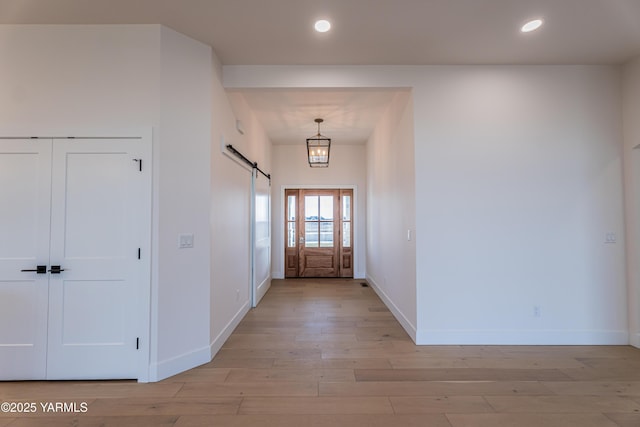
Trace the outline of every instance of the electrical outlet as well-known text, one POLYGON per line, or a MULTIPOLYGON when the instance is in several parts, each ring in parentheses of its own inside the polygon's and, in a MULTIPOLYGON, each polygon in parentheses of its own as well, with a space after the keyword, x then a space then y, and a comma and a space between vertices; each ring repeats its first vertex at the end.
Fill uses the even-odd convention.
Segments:
POLYGON ((533 307, 533 313, 534 317, 538 318, 541 317, 541 311, 540 306, 537 305, 533 307))
POLYGON ((616 233, 612 232, 607 232, 605 238, 605 243, 616 243, 617 238, 616 237, 616 233))
POLYGON ((180 234, 179 237, 179 247, 180 249, 189 248, 193 248, 194 246, 194 235, 192 234, 180 234))

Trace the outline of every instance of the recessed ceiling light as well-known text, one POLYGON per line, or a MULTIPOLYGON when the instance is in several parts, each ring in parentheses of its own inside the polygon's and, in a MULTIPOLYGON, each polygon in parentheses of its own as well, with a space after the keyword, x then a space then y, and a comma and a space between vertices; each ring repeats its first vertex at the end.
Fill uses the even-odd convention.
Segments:
POLYGON ((331 23, 329 21, 325 20, 318 20, 317 22, 316 20, 314 27, 316 31, 323 33, 329 31, 331 27, 331 23))
POLYGON ((536 19, 528 22, 524 24, 521 28, 521 32, 525 33, 534 31, 541 27, 543 23, 542 19, 536 19))

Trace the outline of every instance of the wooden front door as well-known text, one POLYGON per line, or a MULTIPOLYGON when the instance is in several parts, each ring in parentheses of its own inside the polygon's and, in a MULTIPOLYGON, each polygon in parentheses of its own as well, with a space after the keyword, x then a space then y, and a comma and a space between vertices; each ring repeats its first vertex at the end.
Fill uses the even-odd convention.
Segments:
POLYGON ((353 257, 352 248, 353 233, 352 224, 352 190, 328 189, 293 189, 285 191, 286 232, 285 243, 285 277, 353 277, 352 261, 353 257))

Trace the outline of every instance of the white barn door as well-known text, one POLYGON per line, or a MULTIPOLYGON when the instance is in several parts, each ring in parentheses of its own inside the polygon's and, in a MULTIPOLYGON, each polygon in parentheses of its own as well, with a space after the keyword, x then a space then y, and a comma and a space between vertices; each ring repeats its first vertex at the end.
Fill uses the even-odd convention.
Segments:
MULTIPOLYGON (((44 254, 33 265, 46 265, 46 273, 22 272, 24 279, 40 286, 25 298, 26 312, 0 313, 2 323, 15 325, 19 319, 40 319, 28 330, 21 331, 23 338, 0 343, 0 353, 1 379, 87 379, 138 378, 139 340, 143 328, 138 313, 142 291, 145 263, 141 261, 143 247, 145 257, 149 256, 147 237, 150 214, 145 203, 149 189, 138 159, 147 158, 138 141, 127 139, 70 139, 50 142, 50 171, 47 179, 50 190, 50 208, 45 217, 50 219, 49 229, 43 231, 35 252, 44 254), (30 360, 16 358, 4 349, 32 343, 34 357, 30 360), (29 306, 28 298, 38 303, 29 306)), ((2 303, 11 306, 22 301, 15 291, 10 295, 2 295, 2 303)), ((2 224, 14 225, 21 212, 15 212, 1 216, 2 224)), ((19 255, 10 243, 0 249, 0 255, 10 258, 19 255)), ((12 241, 20 241, 23 230, 11 228, 12 241)), ((3 269, 0 284, 13 276, 3 269)), ((10 196, 0 193, 3 207, 10 196)), ((44 212, 44 202, 34 196, 44 212)), ((26 143, 17 139, 10 144, 26 143)), ((9 162, 3 153, 1 162, 9 162)))
POLYGON ((270 286, 271 274, 271 222, 270 211, 271 195, 270 179, 264 176, 254 169, 252 176, 252 205, 251 209, 252 221, 252 280, 252 286, 251 299, 252 307, 256 307, 268 290, 270 286))

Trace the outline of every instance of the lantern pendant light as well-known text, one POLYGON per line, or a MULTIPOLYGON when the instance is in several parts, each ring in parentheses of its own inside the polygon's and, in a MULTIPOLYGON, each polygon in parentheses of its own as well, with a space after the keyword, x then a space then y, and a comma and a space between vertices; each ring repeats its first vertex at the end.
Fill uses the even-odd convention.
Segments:
POLYGON ((318 130, 317 135, 306 139, 309 167, 329 167, 329 159, 331 139, 320 134, 320 125, 324 120, 321 118, 316 118, 315 121, 318 125, 318 130))

